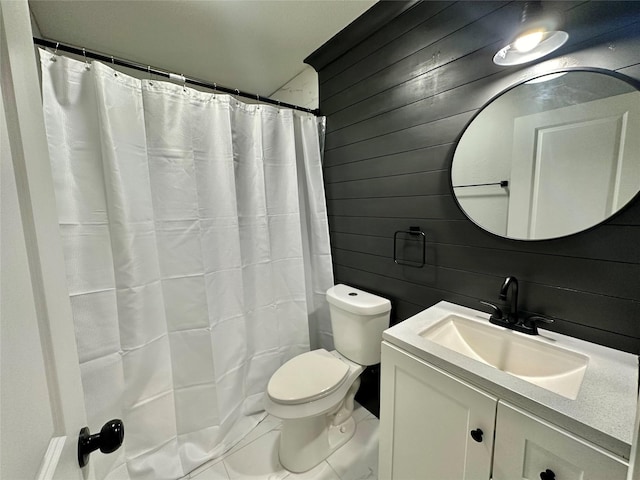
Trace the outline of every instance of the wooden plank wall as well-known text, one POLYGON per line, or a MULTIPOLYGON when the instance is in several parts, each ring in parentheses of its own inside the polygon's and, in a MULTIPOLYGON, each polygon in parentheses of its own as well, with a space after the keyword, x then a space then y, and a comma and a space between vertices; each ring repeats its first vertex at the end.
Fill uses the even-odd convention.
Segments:
MULTIPOLYGON (((544 2, 545 7, 564 12, 564 29, 570 33, 570 40, 554 57, 524 66, 503 68, 492 64, 492 57, 517 21, 523 3, 496 1, 466 2, 432 2, 396 4, 393 18, 378 24, 349 48, 330 41, 307 60, 320 72, 320 110, 327 118, 324 170, 335 280, 381 294, 392 300, 394 321, 400 321, 443 299, 482 310, 479 300, 496 301, 500 285, 507 274, 519 278, 522 309, 558 318, 550 329, 633 353, 640 354, 640 197, 627 210, 591 231, 562 239, 533 242, 514 241, 497 237, 477 228, 458 208, 449 189, 450 164, 457 138, 471 117, 493 96, 523 79, 564 66, 597 67, 616 71, 640 80, 640 2, 580 1, 544 2), (427 234, 427 265, 419 270, 393 263, 393 232, 417 225, 427 234)), ((368 21, 386 7, 380 4, 362 21, 368 21)), ((358 20, 347 29, 366 30, 358 20)))

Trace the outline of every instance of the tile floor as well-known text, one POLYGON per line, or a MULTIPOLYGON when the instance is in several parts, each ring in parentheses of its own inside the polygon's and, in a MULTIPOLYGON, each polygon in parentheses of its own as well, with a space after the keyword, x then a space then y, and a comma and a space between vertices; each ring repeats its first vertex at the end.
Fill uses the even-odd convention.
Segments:
POLYGON ((357 423, 357 428, 353 438, 316 467, 302 474, 296 474, 286 471, 279 462, 277 450, 281 421, 269 415, 246 437, 221 458, 216 459, 201 466, 183 479, 208 480, 277 480, 285 479, 294 480, 377 480, 378 446, 378 419, 357 403, 353 416, 357 423))

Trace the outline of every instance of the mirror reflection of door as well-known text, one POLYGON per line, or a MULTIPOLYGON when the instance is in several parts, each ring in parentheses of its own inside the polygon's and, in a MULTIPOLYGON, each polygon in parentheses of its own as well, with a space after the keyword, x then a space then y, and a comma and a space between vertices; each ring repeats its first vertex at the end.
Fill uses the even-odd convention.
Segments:
POLYGON ((636 93, 631 93, 520 117, 514 120, 514 135, 507 233, 508 237, 537 239, 558 237, 570 232, 582 231, 614 213, 635 195, 640 174, 640 164, 635 156, 640 144, 640 107, 635 99, 636 93))

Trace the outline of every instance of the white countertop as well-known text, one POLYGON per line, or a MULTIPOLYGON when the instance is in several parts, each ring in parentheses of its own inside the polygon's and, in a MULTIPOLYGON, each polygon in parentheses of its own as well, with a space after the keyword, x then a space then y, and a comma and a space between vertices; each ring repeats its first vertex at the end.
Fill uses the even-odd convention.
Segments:
MULTIPOLYGON (((451 350, 421 336, 420 333, 452 313, 462 316, 489 321, 489 314, 443 301, 386 330, 382 339, 450 373, 540 417, 569 431, 625 459, 629 460, 638 396, 638 358, 634 355, 545 330, 540 329, 536 339, 587 355, 591 358, 576 400, 569 399, 451 350)), ((509 334, 530 336, 514 331, 509 334)))

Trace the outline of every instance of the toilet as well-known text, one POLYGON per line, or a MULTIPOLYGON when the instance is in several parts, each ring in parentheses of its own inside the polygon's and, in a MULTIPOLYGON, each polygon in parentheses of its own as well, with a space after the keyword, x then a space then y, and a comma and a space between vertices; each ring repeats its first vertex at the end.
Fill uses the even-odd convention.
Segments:
POLYGON ((380 363, 382 333, 389 325, 391 306, 389 300, 340 283, 327 290, 326 297, 329 304, 335 351, 320 349, 301 354, 288 361, 275 372, 269 381, 265 395, 265 411, 282 420, 279 448, 279 460, 287 470, 297 473, 307 471, 320 463, 350 439, 355 432, 356 425, 352 416, 355 395, 360 385, 359 377, 365 366, 380 363))

